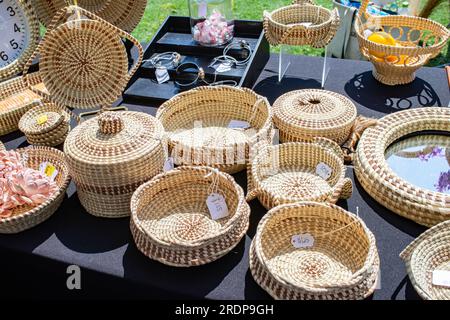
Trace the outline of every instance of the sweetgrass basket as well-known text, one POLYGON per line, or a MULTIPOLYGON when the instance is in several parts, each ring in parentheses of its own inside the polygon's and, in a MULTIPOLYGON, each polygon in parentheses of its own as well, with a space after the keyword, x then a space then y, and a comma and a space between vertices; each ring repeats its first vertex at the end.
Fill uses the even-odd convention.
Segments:
POLYGON ((5 234, 10 234, 22 232, 35 226, 45 221, 54 214, 63 201, 70 181, 69 171, 65 159, 64 153, 56 149, 47 147, 29 147, 22 149, 15 150, 22 154, 22 157, 27 159, 27 166, 34 169, 39 170, 41 164, 47 162, 51 163, 58 171, 55 181, 59 188, 47 201, 36 207, 32 207, 28 205, 20 206, 13 210, 13 214, 10 218, 0 219, 0 233, 5 234))
POLYGON ((6 150, 6 149, 3 143, 0 141, 0 151, 6 150))
POLYGON ((374 65, 373 74, 376 79, 382 83, 388 85, 397 85, 411 83, 415 78, 415 72, 424 65, 431 59, 438 55, 443 48, 448 42, 450 35, 450 31, 442 25, 431 20, 418 17, 408 16, 396 15, 384 16, 373 16, 366 12, 369 0, 362 0, 357 21, 355 28, 357 35, 361 52, 374 65), (397 42, 399 46, 392 46, 383 44, 379 44, 368 40, 365 34, 365 30, 376 31, 383 31, 389 33, 397 42))
MULTIPOLYGON (((95 14, 119 28, 128 32, 132 32, 142 18, 147 4, 147 0, 122 0, 118 1, 110 0, 78 0, 77 2, 79 6, 95 14)), ((59 10, 67 5, 68 1, 64 0, 31 0, 36 10, 39 19, 43 24, 47 26, 51 24, 52 19, 59 10)))
POLYGON ((109 107, 120 97, 131 76, 135 73, 142 60, 143 52, 142 46, 135 38, 95 15, 77 6, 71 6, 58 11, 37 49, 27 63, 23 72, 26 75, 35 57, 40 54, 40 75, 47 92, 31 88, 35 92, 43 96, 48 100, 60 105, 80 109, 90 109, 98 107, 109 107), (132 67, 128 70, 128 57, 122 38, 128 39, 136 46, 139 54, 132 67))
POLYGON ((210 167, 194 167, 184 166, 159 175, 141 186, 134 194, 131 201, 131 229, 136 245, 141 252, 150 258, 171 266, 185 267, 202 265, 213 261, 225 255, 237 245, 248 230, 250 209, 244 198, 244 192, 231 176, 210 167), (207 207, 206 200, 213 190, 224 197, 228 208, 229 216, 216 220, 212 219, 207 207))
MULTIPOLYGON (((43 98, 31 90, 30 90, 21 77, 19 77, 0 83, 0 135, 4 135, 17 130, 20 119, 29 109, 36 105, 43 98)), ((30 86, 44 88, 38 73, 28 74, 28 82, 30 86)))
POLYGON ((450 271, 450 221, 445 221, 427 230, 406 247, 399 256, 404 260, 409 277, 415 289, 422 298, 428 300, 450 300, 450 288, 433 284, 432 279, 434 270, 450 271))
POLYGON ((430 107, 406 110, 390 114, 379 120, 377 125, 365 131, 359 143, 355 157, 354 165, 356 177, 368 194, 385 207, 402 216, 423 225, 430 227, 450 218, 450 195, 421 188, 410 183, 399 177, 389 166, 386 160, 386 151, 392 143, 408 135, 425 131, 431 131, 450 132, 450 112, 449 108, 430 107))
POLYGON ((70 130, 70 122, 72 115, 79 123, 80 121, 79 117, 64 107, 58 106, 52 103, 41 103, 41 104, 33 108, 26 112, 19 122, 19 128, 25 135, 29 144, 40 146, 47 146, 52 147, 61 145, 65 140, 70 130))
POLYGON ((344 164, 343 154, 338 145, 332 141, 324 138, 316 138, 309 142, 300 142, 286 143, 273 146, 257 144, 255 155, 251 163, 248 167, 248 187, 247 202, 257 197, 266 209, 270 209, 281 204, 302 201, 314 201, 336 203, 340 198, 347 199, 352 195, 352 183, 350 179, 345 177, 346 168, 344 164), (319 170, 326 169, 324 174, 319 170))
POLYGON ((290 45, 310 45, 317 48, 325 47, 333 38, 339 26, 339 15, 337 9, 330 10, 320 6, 315 5, 310 1, 294 1, 292 5, 279 8, 272 12, 264 12, 264 19, 263 23, 265 35, 268 41, 272 45, 277 45, 281 44, 290 45))
POLYGON ((348 140, 350 136, 357 117, 357 113, 356 106, 349 99, 342 95, 325 90, 311 89, 305 89, 288 92, 277 99, 273 105, 273 120, 275 125, 279 130, 280 141, 285 142, 292 142, 310 140, 315 137, 323 137, 332 140, 341 145, 348 140))
POLYGON ((272 209, 263 217, 258 226, 257 231, 250 248, 250 270, 255 281, 275 299, 290 300, 298 300, 363 299, 372 294, 375 288, 379 270, 379 259, 374 236, 361 219, 355 215, 335 205, 312 202, 300 202, 292 204, 285 204, 272 209))
POLYGON ((208 87, 204 86, 181 93, 166 102, 159 108, 156 116, 162 123, 168 135, 171 152, 176 165, 203 165, 216 167, 228 173, 234 173, 245 169, 249 156, 249 147, 259 141, 266 141, 271 138, 272 122, 272 116, 269 103, 266 98, 258 95, 250 89, 227 86, 218 86, 208 87), (231 121, 247 122, 247 128, 230 128, 231 121))

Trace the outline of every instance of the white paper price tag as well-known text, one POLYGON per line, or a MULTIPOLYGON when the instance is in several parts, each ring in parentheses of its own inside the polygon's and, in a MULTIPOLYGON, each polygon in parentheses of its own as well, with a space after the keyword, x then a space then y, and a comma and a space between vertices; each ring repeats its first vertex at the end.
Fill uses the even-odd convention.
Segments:
POLYGON ((292 236, 291 241, 292 245, 296 248, 310 248, 314 246, 314 237, 310 234, 299 234, 301 235, 296 235, 292 236))
POLYGON ((332 169, 326 164, 321 162, 316 167, 316 174, 325 180, 329 179, 331 177, 332 173, 332 169))
POLYGON ((432 276, 432 284, 438 286, 450 287, 450 271, 442 270, 434 270, 432 276))
POLYGON ((250 123, 246 122, 248 121, 235 120, 231 120, 228 126, 228 128, 237 129, 247 129, 251 127, 250 123))
POLYGON ((159 85, 166 82, 170 80, 170 77, 166 67, 157 67, 155 71, 155 75, 159 85))
POLYGON ((52 181, 54 181, 59 172, 54 165, 48 162, 44 162, 40 164, 40 173, 45 176, 46 176, 52 181))
POLYGON ((213 220, 218 220, 228 216, 229 214, 227 205, 225 201, 225 199, 221 194, 215 193, 211 193, 208 197, 206 201, 207 206, 210 212, 211 216, 213 220))
POLYGON ((170 170, 174 169, 174 161, 173 157, 170 157, 165 161, 164 166, 163 168, 164 172, 170 171, 170 170))

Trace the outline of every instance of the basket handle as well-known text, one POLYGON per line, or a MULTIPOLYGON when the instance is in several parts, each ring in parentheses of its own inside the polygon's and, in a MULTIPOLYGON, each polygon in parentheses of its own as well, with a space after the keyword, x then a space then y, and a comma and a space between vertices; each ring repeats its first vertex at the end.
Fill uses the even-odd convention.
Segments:
POLYGON ((251 201, 259 195, 262 190, 258 186, 257 188, 257 183, 253 174, 253 168, 252 161, 257 157, 259 152, 263 150, 265 151, 267 147, 271 147, 270 146, 269 142, 263 139, 252 146, 250 146, 250 158, 247 164, 247 192, 246 201, 251 201))
POLYGON ((361 17, 363 17, 367 19, 371 16, 367 11, 368 6, 369 4, 369 0, 361 0, 361 4, 359 9, 358 14, 361 17))
POLYGON ((352 194, 353 190, 353 186, 352 182, 350 178, 344 178, 337 184, 333 192, 328 199, 328 201, 332 203, 336 203, 339 199, 343 199, 345 200, 350 198, 352 194))
POLYGON ((292 3, 292 5, 296 4, 301 5, 308 4, 315 5, 315 2, 312 0, 293 0, 292 3))
POLYGON ((352 129, 351 134, 349 138, 342 147, 344 154, 344 158, 347 163, 353 163, 353 156, 356 150, 356 146, 363 133, 370 127, 374 126, 378 123, 377 119, 370 118, 362 116, 358 116, 352 129))

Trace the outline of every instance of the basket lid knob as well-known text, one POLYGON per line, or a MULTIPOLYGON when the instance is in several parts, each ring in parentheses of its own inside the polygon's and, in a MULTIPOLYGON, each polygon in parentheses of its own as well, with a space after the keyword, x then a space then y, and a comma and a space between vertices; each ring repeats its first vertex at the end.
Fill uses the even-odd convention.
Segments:
POLYGON ((122 131, 124 127, 124 123, 122 118, 118 112, 105 112, 98 117, 98 122, 99 128, 102 133, 106 135, 109 135, 116 134, 122 131))

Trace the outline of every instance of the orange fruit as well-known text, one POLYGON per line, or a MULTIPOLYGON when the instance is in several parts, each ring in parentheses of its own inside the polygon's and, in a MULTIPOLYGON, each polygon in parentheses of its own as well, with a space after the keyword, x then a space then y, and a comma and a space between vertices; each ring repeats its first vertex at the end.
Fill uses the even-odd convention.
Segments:
MULTIPOLYGON (((373 32, 367 39, 378 44, 388 45, 392 46, 396 46, 397 45, 395 39, 389 34, 385 32, 377 31, 378 32, 373 32)), ((378 58, 383 59, 385 55, 385 53, 371 50, 369 53, 374 56, 378 58)))

